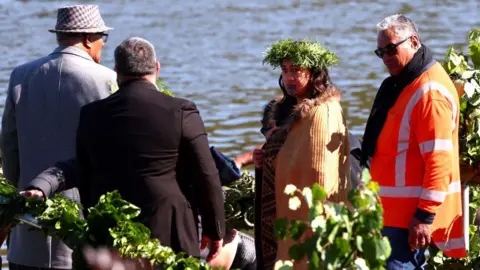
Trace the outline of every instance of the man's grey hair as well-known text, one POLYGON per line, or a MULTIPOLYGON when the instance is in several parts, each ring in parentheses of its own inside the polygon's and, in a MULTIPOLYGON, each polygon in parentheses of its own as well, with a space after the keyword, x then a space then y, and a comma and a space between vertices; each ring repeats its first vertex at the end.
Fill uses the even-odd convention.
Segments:
POLYGON ((156 70, 156 55, 154 47, 149 41, 139 37, 132 37, 123 41, 115 50, 114 55, 117 74, 128 76, 142 76, 155 74, 156 70))
POLYGON ((402 14, 394 14, 396 15, 391 15, 385 18, 377 24, 377 32, 381 32, 393 28, 396 36, 402 39, 415 35, 420 39, 419 33, 416 26, 414 22, 402 14))

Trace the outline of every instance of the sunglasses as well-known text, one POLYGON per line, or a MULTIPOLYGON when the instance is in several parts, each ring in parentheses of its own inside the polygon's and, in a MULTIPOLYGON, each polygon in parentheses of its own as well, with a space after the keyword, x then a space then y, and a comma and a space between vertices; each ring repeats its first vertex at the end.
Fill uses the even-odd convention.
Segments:
POLYGON ((397 52, 397 47, 412 37, 410 36, 405 39, 396 43, 391 43, 386 46, 383 48, 379 48, 374 51, 376 55, 380 58, 383 58, 384 54, 390 55, 391 56, 396 54, 397 52))
POLYGON ((101 35, 101 38, 104 43, 106 43, 108 39, 108 34, 106 33, 98 33, 96 34, 101 35))
POLYGON ((108 34, 106 33, 99 32, 101 33, 85 34, 83 35, 88 38, 89 38, 89 40, 91 40, 90 37, 90 35, 100 35, 103 42, 104 43, 106 43, 108 39, 108 34))

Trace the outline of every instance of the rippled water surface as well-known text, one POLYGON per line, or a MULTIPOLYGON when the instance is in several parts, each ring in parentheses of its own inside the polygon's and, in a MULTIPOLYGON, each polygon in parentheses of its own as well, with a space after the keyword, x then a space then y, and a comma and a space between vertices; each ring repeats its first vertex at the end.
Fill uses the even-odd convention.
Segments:
POLYGON ((124 39, 131 36, 142 36, 151 41, 155 46, 162 65, 161 76, 177 96, 189 98, 198 104, 210 135, 211 143, 232 156, 249 149, 262 142, 263 138, 259 132, 259 121, 262 108, 268 100, 279 94, 277 83, 279 71, 262 65, 262 53, 268 45, 282 37, 316 37, 340 56, 342 62, 331 71, 334 83, 343 91, 343 103, 350 129, 360 134, 363 129, 376 89, 387 74, 382 64, 373 53, 376 43, 375 24, 388 14, 405 13, 417 22, 424 43, 432 48, 437 59, 441 59, 449 44, 465 48, 466 32, 475 27, 480 27, 480 0, 368 1, 325 0, 321 1, 268 0, 247 1, 222 0, 142 1, 16 1, 0 0, 0 56, 0 89, 3 101, 10 71, 17 65, 49 53, 55 48, 55 37, 46 30, 55 26, 56 7, 77 3, 98 3, 107 24, 115 28, 111 33, 102 57, 103 65, 113 67, 113 49, 124 39))
POLYGON ((343 103, 350 129, 361 135, 377 87, 387 75, 383 65, 373 53, 376 46, 375 24, 390 13, 406 13, 417 23, 423 42, 432 48, 437 59, 441 60, 448 46, 454 45, 465 50, 466 33, 475 27, 480 28, 480 0, 365 1, 325 0, 316 1, 310 0, 250 0, 238 1, 230 0, 134 1, 27 1, 0 0, 0 95, 0 102, 3 103, 10 72, 17 65, 50 53, 55 47, 55 37, 46 30, 54 27, 56 18, 56 7, 78 3, 98 4, 107 24, 115 28, 111 33, 103 54, 103 65, 113 67, 113 49, 124 39, 131 36, 145 37, 155 45, 159 59, 162 64, 161 76, 177 96, 189 98, 197 103, 208 128, 211 143, 232 157, 261 143, 263 138, 259 132, 259 121, 262 109, 266 102, 280 93, 277 86, 279 71, 262 65, 262 53, 269 44, 283 37, 303 38, 310 37, 316 38, 335 51, 341 59, 341 63, 331 71, 334 82, 343 91, 343 103))

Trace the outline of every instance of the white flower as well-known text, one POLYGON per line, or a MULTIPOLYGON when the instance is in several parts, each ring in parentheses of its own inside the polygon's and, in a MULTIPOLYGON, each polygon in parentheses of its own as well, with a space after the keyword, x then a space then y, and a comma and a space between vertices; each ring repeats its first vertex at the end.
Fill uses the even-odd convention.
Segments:
POLYGON ((306 187, 305 187, 302 192, 302 196, 303 195, 306 202, 307 202, 307 206, 310 208, 311 207, 313 202, 312 199, 312 190, 310 188, 306 187))
POLYGON ((287 195, 293 195, 297 189, 295 185, 291 184, 289 184, 285 187, 284 192, 287 195))
POLYGON ((282 260, 275 262, 274 270, 294 270, 292 261, 280 261, 282 260))
POLYGON ((300 199, 296 196, 295 196, 289 199, 289 209, 293 210, 294 211, 300 208, 301 204, 301 203, 300 199))
POLYGON ((311 222, 311 226, 314 231, 318 230, 316 229, 318 228, 322 228, 326 226, 326 221, 324 217, 322 216, 318 216, 311 222))

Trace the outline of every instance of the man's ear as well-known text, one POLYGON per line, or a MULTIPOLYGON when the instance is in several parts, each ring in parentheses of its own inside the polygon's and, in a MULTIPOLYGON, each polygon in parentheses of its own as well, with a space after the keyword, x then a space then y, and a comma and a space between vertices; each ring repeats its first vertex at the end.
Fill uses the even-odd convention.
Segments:
POLYGON ((161 68, 160 63, 157 59, 156 64, 156 76, 157 78, 160 71, 160 66, 161 68))
POLYGON ((91 49, 92 45, 91 45, 92 43, 90 39, 92 37, 89 34, 85 34, 83 37, 83 44, 86 48, 91 49))
POLYGON ((421 43, 419 39, 416 35, 415 35, 411 37, 411 42, 412 46, 414 49, 418 49, 420 47, 421 43))

